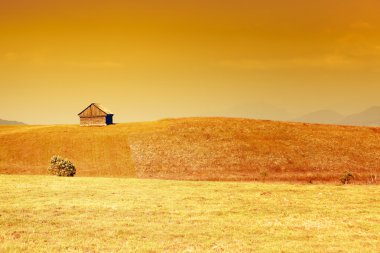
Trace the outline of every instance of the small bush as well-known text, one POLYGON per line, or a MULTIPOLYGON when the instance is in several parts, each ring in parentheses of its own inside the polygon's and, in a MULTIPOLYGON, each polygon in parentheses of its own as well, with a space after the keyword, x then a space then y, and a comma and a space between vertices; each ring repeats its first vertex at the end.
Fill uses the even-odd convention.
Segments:
POLYGON ((261 170, 260 173, 261 178, 262 176, 263 181, 265 181, 268 175, 268 171, 266 170, 261 170))
POLYGON ((351 172, 347 171, 341 178, 340 180, 342 184, 349 184, 354 178, 353 174, 351 172))
POLYGON ((370 177, 368 183, 371 184, 376 184, 377 180, 377 175, 375 174, 370 174, 370 177))
POLYGON ((53 156, 50 161, 50 165, 48 169, 48 172, 53 175, 70 177, 74 176, 76 173, 76 169, 72 162, 71 162, 68 160, 59 156, 53 156))

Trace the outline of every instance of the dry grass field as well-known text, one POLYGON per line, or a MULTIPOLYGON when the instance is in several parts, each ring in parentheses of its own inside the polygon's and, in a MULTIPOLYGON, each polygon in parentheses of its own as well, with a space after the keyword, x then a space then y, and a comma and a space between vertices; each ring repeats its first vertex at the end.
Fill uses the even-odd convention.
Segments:
POLYGON ((151 178, 197 180, 260 181, 293 181, 309 183, 329 182, 337 183, 347 170, 352 172, 355 178, 354 183, 378 183, 380 176, 380 128, 324 125, 267 121, 232 118, 186 118, 182 119, 170 119, 153 122, 118 124, 106 127, 80 127, 76 125, 48 126, 0 126, 0 174, 45 174, 51 156, 59 155, 69 158, 77 166, 77 176, 94 176, 151 178))
POLYGON ((50 176, 0 175, 0 252, 380 252, 380 188, 376 186, 352 185, 347 186, 323 185, 315 185, 239 182, 204 182, 143 179, 87 177, 62 178, 50 176))

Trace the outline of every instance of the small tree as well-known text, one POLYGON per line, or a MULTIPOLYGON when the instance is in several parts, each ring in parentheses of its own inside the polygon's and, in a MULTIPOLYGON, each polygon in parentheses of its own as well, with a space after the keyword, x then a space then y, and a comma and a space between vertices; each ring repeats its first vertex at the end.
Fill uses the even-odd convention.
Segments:
POLYGON ((50 161, 50 165, 48 169, 48 172, 53 175, 70 177, 74 176, 76 173, 76 169, 72 162, 67 159, 63 158, 59 156, 53 156, 50 161))

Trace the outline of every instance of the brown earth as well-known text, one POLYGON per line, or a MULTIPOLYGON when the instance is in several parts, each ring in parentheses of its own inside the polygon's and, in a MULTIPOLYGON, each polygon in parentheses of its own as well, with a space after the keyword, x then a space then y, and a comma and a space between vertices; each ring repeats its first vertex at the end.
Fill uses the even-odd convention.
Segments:
POLYGON ((46 174, 50 157, 57 154, 69 158, 77 166, 77 176, 97 176, 155 178, 190 180, 217 180, 248 181, 252 180, 269 181, 313 182, 338 182, 347 171, 353 172, 355 183, 376 183, 380 178, 380 128, 309 124, 229 118, 185 118, 164 120, 153 122, 117 124, 105 127, 82 127, 74 125, 50 126, 0 126, 0 173, 11 174, 46 174))

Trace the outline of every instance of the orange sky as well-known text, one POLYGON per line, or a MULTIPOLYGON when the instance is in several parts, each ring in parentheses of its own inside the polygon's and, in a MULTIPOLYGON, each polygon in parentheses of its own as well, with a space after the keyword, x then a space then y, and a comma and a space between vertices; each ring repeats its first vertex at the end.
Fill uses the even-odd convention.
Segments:
POLYGON ((31 123, 74 123, 78 121, 76 114, 91 102, 99 102, 114 111, 116 122, 148 120, 171 117, 202 116, 235 116, 286 119, 320 109, 332 109, 342 113, 356 112, 373 105, 380 105, 380 0, 327 0, 313 1, 295 0, 229 1, 219 0, 171 1, 71 0, 61 1, 39 0, 0 0, 0 118, 31 123))

